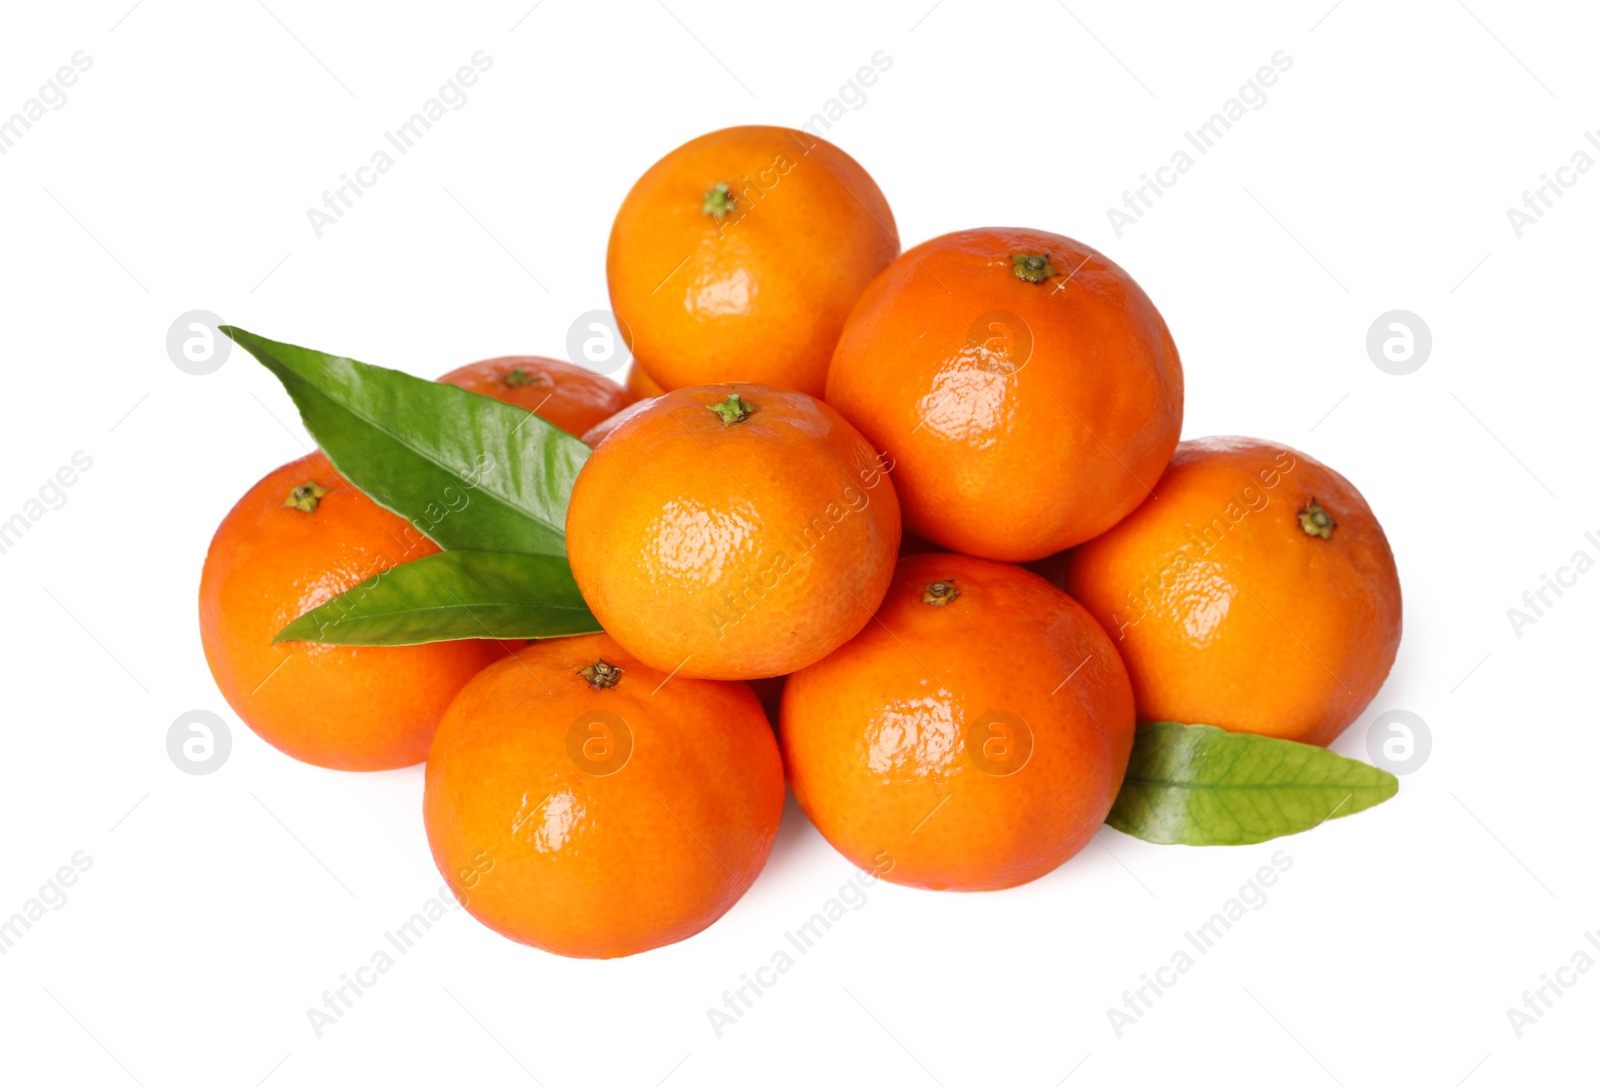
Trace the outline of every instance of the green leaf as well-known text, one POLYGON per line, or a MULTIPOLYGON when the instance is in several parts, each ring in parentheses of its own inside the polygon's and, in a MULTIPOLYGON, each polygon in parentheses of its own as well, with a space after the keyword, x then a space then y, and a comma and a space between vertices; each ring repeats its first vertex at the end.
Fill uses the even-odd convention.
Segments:
POLYGON ((364 582, 294 620, 273 641, 307 641, 345 645, 409 645, 438 641, 477 638, 515 639, 557 637, 601 631, 578 592, 565 559, 559 556, 446 550, 393 568, 364 582))
POLYGON ((1162 722, 1139 726, 1125 782, 1106 821, 1116 829, 1157 844, 1242 845, 1304 831, 1327 821, 1372 807, 1397 794, 1398 781, 1392 774, 1319 747, 1255 734, 1229 732, 1212 726, 1162 722))
POLYGON ((280 379, 298 407, 307 428, 338 471, 379 504, 401 516, 444 549, 564 555, 564 512, 573 482, 589 451, 582 442, 521 408, 453 386, 297 346, 272 341, 232 326, 220 327, 280 379))

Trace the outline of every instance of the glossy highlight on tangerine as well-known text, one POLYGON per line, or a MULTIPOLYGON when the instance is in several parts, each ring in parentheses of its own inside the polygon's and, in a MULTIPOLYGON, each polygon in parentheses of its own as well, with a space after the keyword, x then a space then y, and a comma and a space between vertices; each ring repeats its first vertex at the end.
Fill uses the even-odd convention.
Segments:
POLYGON ((775 840, 784 802, 783 770, 772 730, 748 685, 670 677, 641 663, 604 634, 537 642, 484 671, 462 691, 441 723, 428 759, 423 816, 435 862, 462 905, 488 927, 514 940, 565 956, 607 958, 634 954, 690 937, 730 910, 760 873, 775 840))
POLYGON ((1101 825, 1121 785, 1134 740, 1134 699, 1127 674, 1109 638, 1082 607, 1043 578, 1012 565, 946 553, 921 553, 902 558, 875 621, 827 658, 788 677, 781 702, 780 731, 786 769, 796 799, 823 835, 853 863, 896 883, 932 889, 993 890, 1026 883, 1050 872, 1079 851, 1101 825))
POLYGON ((831 354, 846 317, 862 290, 901 250, 889 203, 865 170, 841 149, 802 130, 768 126, 741 126, 709 133, 680 146, 649 168, 628 193, 615 218, 607 253, 607 276, 614 313, 633 332, 632 353, 653 381, 666 389, 729 381, 769 384, 821 397, 831 354))
POLYGON ((374 770, 403 767, 422 762, 440 717, 459 690, 483 667, 508 655, 498 642, 483 640, 449 641, 410 646, 344 646, 305 642, 273 643, 278 632, 296 618, 390 567, 435 553, 440 549, 404 520, 378 506, 339 475, 320 452, 279 467, 251 488, 223 520, 211 543, 202 572, 199 599, 202 645, 215 681, 234 712, 262 738, 298 760, 333 769, 374 770))
POLYGON ((1391 670, 1401 637, 1401 594, 1395 562, 1384 532, 1364 498, 1348 480, 1318 461, 1285 445, 1246 438, 1216 437, 1183 442, 1150 500, 1105 534, 1066 555, 1064 585, 1111 633, 1131 675, 1142 721, 1201 723, 1323 746, 1333 741, 1370 703, 1391 670))
POLYGON ((946 235, 915 246, 883 271, 863 293, 843 328, 829 371, 825 398, 893 459, 908 532, 964 554, 1016 562, 1039 559, 1102 533, 1146 499, 1180 439, 1184 383, 1179 356, 1166 324, 1147 295, 1123 269, 1090 247, 1061 235, 1030 229, 984 228, 946 235))
POLYGON ((676 390, 649 402, 602 439, 576 479, 567 512, 566 535, 571 570, 584 599, 605 630, 639 659, 664 672, 711 679, 751 679, 785 674, 823 657, 866 625, 889 583, 900 538, 900 514, 888 463, 830 406, 803 393, 757 385, 728 384, 676 390))

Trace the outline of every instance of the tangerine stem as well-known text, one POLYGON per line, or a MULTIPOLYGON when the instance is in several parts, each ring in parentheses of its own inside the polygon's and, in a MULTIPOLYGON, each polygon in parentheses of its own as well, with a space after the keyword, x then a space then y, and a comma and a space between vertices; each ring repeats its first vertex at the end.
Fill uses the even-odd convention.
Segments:
POLYGON ((1298 516, 1302 529, 1307 535, 1320 537, 1325 540, 1331 540, 1331 532, 1337 526, 1325 509, 1313 497, 1305 508, 1298 512, 1298 516))
POLYGON ((313 513, 316 509, 321 498, 327 494, 326 490, 313 481, 307 481, 292 489, 283 502, 284 507, 296 509, 306 513, 313 513))
POLYGON ((618 683, 625 669, 610 664, 601 659, 597 659, 595 663, 580 670, 580 674, 590 683, 591 687, 597 690, 615 687, 618 683))
POLYGON ((1051 264, 1049 254, 1030 255, 1021 253, 1012 255, 1013 271, 1017 277, 1031 283, 1040 283, 1050 277, 1058 274, 1051 264))
POLYGON ((703 194, 702 213, 711 216, 719 222, 732 212, 737 210, 735 198, 728 184, 719 182, 703 194))
POLYGON ((755 405, 743 400, 740 395, 735 393, 729 395, 725 401, 709 405, 707 409, 717 413, 726 427, 745 421, 755 409, 755 405))

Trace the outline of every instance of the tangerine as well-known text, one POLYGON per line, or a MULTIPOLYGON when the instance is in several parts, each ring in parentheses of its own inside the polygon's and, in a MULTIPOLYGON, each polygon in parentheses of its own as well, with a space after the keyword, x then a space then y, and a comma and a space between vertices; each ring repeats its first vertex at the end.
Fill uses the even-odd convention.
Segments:
POLYGON ((830 656, 788 677, 780 712, 780 737, 790 784, 800 805, 826 839, 857 866, 904 885, 934 889, 993 890, 1025 883, 1048 873, 1078 852, 1101 826, 1123 781, 1134 738, 1134 700, 1126 671, 1109 638, 1082 607, 1043 578, 1012 565, 952 554, 926 553, 903 557, 875 621, 830 656))
POLYGON ((482 672, 460 692, 438 729, 427 763, 423 816, 435 863, 464 907, 487 926, 512 939, 566 956, 604 958, 633 954, 688 938, 731 909, 759 874, 774 843, 784 803, 783 772, 773 733, 748 685, 670 677, 639 662, 604 634, 536 642, 482 672))
POLYGON ((1066 555, 1063 584, 1113 635, 1131 674, 1141 720, 1201 723, 1319 745, 1329 744, 1373 700, 1396 658, 1401 632, 1401 595, 1396 565, 1385 534, 1365 499, 1344 477, 1309 456, 1279 444, 1250 439, 1215 437, 1183 442, 1150 500, 1108 532, 1066 555))
POLYGON ((260 737, 298 760, 333 769, 374 770, 412 766, 425 758, 432 734, 450 701, 475 673, 507 653, 496 641, 464 640, 408 646, 349 646, 302 642, 274 643, 274 636, 295 618, 389 568, 440 550, 403 520, 352 487, 319 452, 278 468, 252 487, 223 520, 212 541, 202 571, 199 601, 202 646, 215 681, 231 707, 260 737))
POLYGON ((829 371, 825 398, 893 460, 908 532, 962 553, 1015 562, 1038 559, 1100 534, 1135 508, 1154 486, 1179 440, 1184 384, 1177 349, 1156 307, 1128 274, 1100 253, 1070 238, 1037 230, 989 228, 949 234, 915 246, 883 271, 863 293, 843 328, 829 371))
POLYGON ((665 389, 729 381, 764 383, 821 396, 834 344, 851 306, 872 278, 900 252, 899 237, 887 202, 867 172, 839 148, 798 129, 745 125, 705 134, 668 153, 637 181, 618 210, 608 245, 607 274, 613 309, 620 323, 631 328, 634 359, 665 389))
POLYGON ((571 570, 583 597, 603 628, 640 660, 660 670, 697 678, 748 679, 781 675, 820 659, 865 626, 889 582, 900 537, 899 505, 883 464, 860 434, 827 405, 802 393, 757 385, 733 384, 680 389, 648 402, 601 441, 576 478, 567 512, 566 533, 571 570))
POLYGON ((592 448, 598 446, 600 442, 627 421, 647 408, 654 399, 653 397, 633 402, 590 428, 581 435, 581 440, 592 448))
POLYGON ((526 409, 572 435, 578 436, 627 405, 631 396, 611 379, 564 361, 536 356, 505 356, 480 361, 453 370, 437 379, 526 409))
POLYGON ((667 391, 635 361, 629 369, 624 386, 628 393, 637 400, 652 398, 667 391))

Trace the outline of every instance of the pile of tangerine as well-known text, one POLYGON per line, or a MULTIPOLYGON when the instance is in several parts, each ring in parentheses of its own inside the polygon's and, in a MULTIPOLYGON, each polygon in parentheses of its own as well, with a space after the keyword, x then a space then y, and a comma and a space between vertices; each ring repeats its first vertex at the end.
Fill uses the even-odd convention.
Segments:
POLYGON ((272 642, 289 621, 381 570, 438 550, 339 476, 320 452, 275 470, 248 492, 219 527, 203 569, 200 614, 207 661, 230 706, 264 739, 296 758, 324 767, 370 771, 427 762, 424 819, 438 868, 470 913, 503 935, 563 955, 614 958, 685 939, 718 919, 750 888, 772 850, 788 784, 815 827, 851 862, 891 882, 923 888, 990 891, 1038 879, 1078 852, 1104 820, 1125 774, 1137 721, 1178 720, 1326 745, 1363 710, 1388 674, 1400 639, 1400 589, 1387 539, 1363 497, 1339 474, 1292 448, 1242 437, 1179 441, 1184 386, 1177 347, 1150 298, 1117 264, 1073 239, 1037 230, 983 228, 944 235, 902 253, 891 210, 872 178, 840 149, 795 129, 742 127, 709 133, 669 153, 635 183, 615 219, 606 263, 612 304, 636 358, 626 388, 563 361, 518 355, 468 365, 440 379, 527 408, 594 447, 572 490, 565 529, 573 578, 606 633, 512 645, 484 639, 389 648, 272 642))

